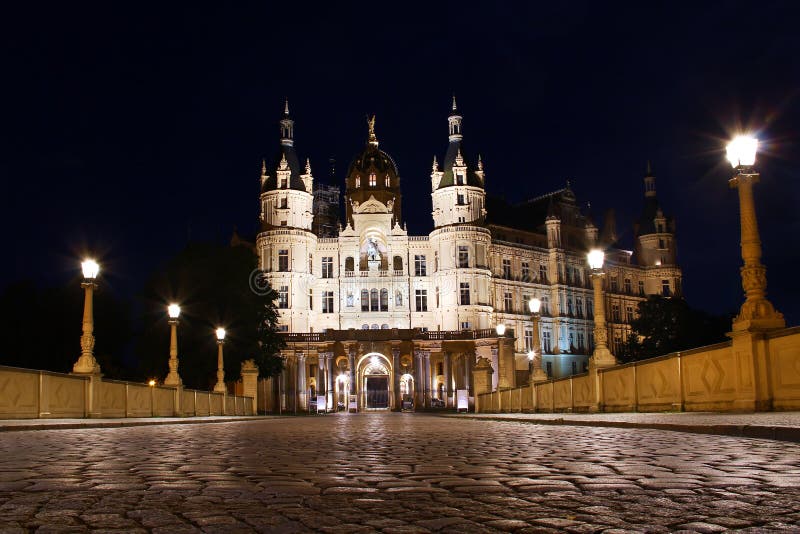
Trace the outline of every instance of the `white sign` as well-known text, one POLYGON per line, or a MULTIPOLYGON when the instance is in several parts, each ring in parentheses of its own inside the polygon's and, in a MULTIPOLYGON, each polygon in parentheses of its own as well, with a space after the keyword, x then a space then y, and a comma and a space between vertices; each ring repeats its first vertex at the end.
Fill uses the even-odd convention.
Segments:
POLYGON ((317 412, 320 413, 320 412, 325 413, 327 408, 326 403, 326 397, 324 396, 317 396, 317 412))
POLYGON ((457 411, 463 410, 468 411, 469 407, 469 391, 465 389, 460 389, 456 391, 457 395, 457 411))
POLYGON ((349 397, 348 412, 351 410, 355 410, 356 412, 358 411, 357 404, 357 396, 355 395, 350 395, 349 397))

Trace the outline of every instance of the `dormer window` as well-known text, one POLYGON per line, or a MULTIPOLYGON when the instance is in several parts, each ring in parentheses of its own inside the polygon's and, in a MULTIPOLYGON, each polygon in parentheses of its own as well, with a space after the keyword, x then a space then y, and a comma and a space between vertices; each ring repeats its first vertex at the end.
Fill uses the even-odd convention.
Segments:
POLYGON ((279 188, 287 188, 287 181, 286 177, 281 177, 279 180, 279 188))
POLYGON ((387 175, 385 178, 385 187, 387 188, 391 187, 390 182, 390 177, 387 175))
POLYGON ((280 203, 279 208, 284 209, 288 209, 288 198, 284 197, 280 199, 280 203))
POLYGON ((361 186, 361 181, 360 176, 357 175, 355 178, 355 186, 356 188, 360 188, 361 186))
POLYGON ((464 185, 464 177, 463 173, 459 173, 456 173, 456 179, 457 185, 464 185))
POLYGON ((369 186, 371 187, 375 187, 377 182, 376 174, 375 173, 371 173, 369 176, 369 186))

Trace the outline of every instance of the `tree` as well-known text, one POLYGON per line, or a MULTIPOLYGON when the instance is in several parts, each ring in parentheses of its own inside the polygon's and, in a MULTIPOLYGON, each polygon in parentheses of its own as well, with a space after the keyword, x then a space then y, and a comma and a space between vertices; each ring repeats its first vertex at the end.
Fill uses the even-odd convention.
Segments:
POLYGON ((637 361, 670 353, 720 342, 726 339, 725 334, 730 331, 732 316, 714 316, 702 311, 691 308, 682 297, 666 297, 651 295, 647 300, 639 303, 637 318, 631 322, 632 332, 618 355, 618 359, 623 362, 637 361))
POLYGON ((216 382, 216 340, 213 330, 222 325, 227 331, 224 348, 225 372, 227 379, 239 378, 241 361, 254 358, 262 376, 271 376, 283 370, 283 361, 278 354, 283 342, 277 332, 276 292, 267 286, 258 291, 251 287, 250 281, 258 261, 252 250, 244 245, 234 247, 205 243, 195 243, 189 245, 149 278, 143 292, 143 328, 135 351, 139 357, 141 373, 145 376, 161 378, 167 374, 169 341, 169 328, 166 316, 166 305, 173 301, 181 305, 178 333, 179 373, 187 387, 209 389, 216 382))

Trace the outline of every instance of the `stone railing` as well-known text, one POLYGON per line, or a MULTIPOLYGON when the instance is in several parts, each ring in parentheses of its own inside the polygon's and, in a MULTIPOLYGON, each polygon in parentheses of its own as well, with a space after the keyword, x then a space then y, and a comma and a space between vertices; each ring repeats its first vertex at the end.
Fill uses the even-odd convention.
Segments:
MULTIPOLYGON (((379 341, 402 340, 466 340, 492 338, 498 337, 494 329, 466 330, 440 331, 424 331, 420 329, 361 329, 335 330, 331 329, 324 332, 314 333, 281 333, 282 338, 288 343, 295 343, 349 341, 379 341)), ((505 337, 514 338, 513 329, 508 328, 505 333, 505 337)))
POLYGON ((61 418, 101 417, 108 418, 231 415, 254 415, 253 397, 235 396, 221 393, 103 379, 97 376, 78 375, 0 366, 0 419, 61 418))
POLYGON ((671 354, 638 362, 616 366, 566 378, 546 381, 477 395, 476 412, 601 412, 715 411, 800 410, 800 326, 756 335, 739 345, 736 340, 671 354))

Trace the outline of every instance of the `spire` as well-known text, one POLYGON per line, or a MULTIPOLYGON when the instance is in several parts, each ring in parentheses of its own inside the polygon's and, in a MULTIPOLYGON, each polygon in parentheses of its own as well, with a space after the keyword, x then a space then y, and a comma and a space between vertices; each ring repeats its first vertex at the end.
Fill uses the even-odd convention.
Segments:
POLYGON ((373 116, 367 118, 368 128, 369 134, 369 138, 368 140, 369 144, 378 147, 378 141, 375 132, 375 115, 371 115, 373 116))
POLYGON ((283 116, 280 121, 281 141, 281 145, 288 146, 293 146, 293 129, 294 121, 290 117, 288 103, 288 98, 286 98, 283 116))
POLYGON ((455 160, 455 164, 458 166, 463 166, 464 162, 460 147, 459 145, 455 160))
POLYGON ((289 168, 288 161, 287 161, 285 153, 282 153, 281 161, 280 161, 279 165, 279 169, 282 170, 286 170, 289 168))
POLYGON ((452 109, 448 118, 449 128, 449 138, 450 142, 459 141, 462 139, 462 117, 457 110, 455 95, 453 95, 452 105, 452 109))
POLYGON ((432 169, 433 172, 438 172, 439 168, 437 158, 434 154, 433 158, 432 169))
POLYGON ((265 159, 262 158, 261 175, 263 177, 267 176, 266 175, 266 163, 265 159))
POLYGON ((645 198, 656 198, 655 176, 653 174, 651 165, 650 160, 647 160, 646 170, 646 174, 644 178, 645 192, 645 198))
POLYGON ((457 107, 455 93, 453 93, 452 102, 452 111, 457 111, 457 107))
POLYGON ((305 173, 309 175, 311 174, 310 158, 307 158, 305 166, 305 173))
POLYGON ((480 154, 478 154, 478 164, 477 162, 478 169, 479 171, 483 171, 483 166, 482 159, 480 154))

